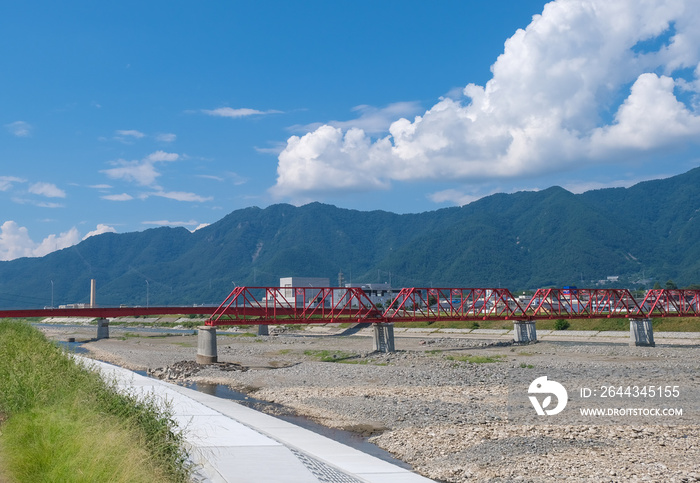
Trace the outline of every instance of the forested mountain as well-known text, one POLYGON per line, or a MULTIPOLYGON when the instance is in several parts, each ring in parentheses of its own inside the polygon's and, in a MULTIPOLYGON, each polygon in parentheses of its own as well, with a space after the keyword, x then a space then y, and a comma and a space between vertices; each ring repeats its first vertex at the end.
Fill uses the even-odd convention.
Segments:
POLYGON ((278 285, 280 276, 328 277, 334 285, 341 270, 347 283, 390 282, 395 286, 505 287, 515 290, 575 284, 588 287, 609 276, 620 276, 615 286, 638 288, 671 279, 681 286, 700 282, 700 167, 677 177, 641 183, 632 187, 597 190, 575 195, 557 186, 543 191, 492 195, 463 207, 401 215, 381 211, 363 212, 315 203, 299 207, 284 204, 235 211, 215 223, 192 233, 183 228, 160 228, 125 234, 109 233, 92 237, 75 246, 42 257, 0 262, 0 308, 50 306, 53 281, 54 305, 89 301, 89 279, 97 279, 99 305, 145 305, 147 293, 150 305, 218 303, 237 285, 278 285))

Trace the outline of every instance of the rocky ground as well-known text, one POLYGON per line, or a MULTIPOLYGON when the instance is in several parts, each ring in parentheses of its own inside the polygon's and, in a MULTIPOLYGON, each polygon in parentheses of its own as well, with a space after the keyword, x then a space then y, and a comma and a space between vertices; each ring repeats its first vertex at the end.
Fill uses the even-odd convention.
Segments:
MULTIPOLYGON (((94 357, 137 370, 146 370, 165 379, 226 384, 260 399, 278 403, 330 427, 338 427, 373 435, 370 440, 413 466, 415 471, 436 480, 453 482, 470 481, 700 481, 700 413, 700 346, 679 342, 652 348, 628 347, 626 339, 592 343, 579 340, 541 342, 527 346, 515 346, 505 340, 491 340, 453 336, 422 335, 396 338, 396 354, 373 354, 371 338, 359 335, 342 337, 302 331, 262 337, 218 333, 219 365, 196 366, 197 336, 189 335, 161 336, 111 328, 112 338, 83 344, 94 357), (529 403, 527 413, 518 413, 513 398, 528 395, 518 384, 544 375, 567 382, 570 400, 568 410, 573 416, 575 408, 592 402, 577 398, 578 388, 606 385, 677 385, 681 396, 646 401, 621 394, 617 406, 683 407, 683 417, 662 419, 647 417, 572 420, 537 417, 529 403)), ((93 337, 94 328, 82 329, 43 328, 50 338, 93 337)))

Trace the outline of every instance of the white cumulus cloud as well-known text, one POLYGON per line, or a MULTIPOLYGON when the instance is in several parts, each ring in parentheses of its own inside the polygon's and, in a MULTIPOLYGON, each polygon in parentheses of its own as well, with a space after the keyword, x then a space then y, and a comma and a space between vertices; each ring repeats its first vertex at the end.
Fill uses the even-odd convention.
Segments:
MULTIPOLYGON (((460 180, 467 183, 571 170, 595 163, 633 163, 637 154, 699 141, 700 123, 697 100, 700 89, 700 3, 693 0, 556 0, 546 5, 541 15, 534 16, 532 22, 506 41, 504 51, 492 66, 492 77, 484 86, 469 84, 463 89, 463 97, 441 99, 421 116, 396 118, 385 133, 375 136, 375 127, 329 123, 300 136, 291 136, 278 158, 277 181, 270 191, 277 197, 302 197, 308 193, 384 189, 394 181, 429 180, 460 180)), ((443 199, 460 198, 456 192, 433 195, 443 199)))
POLYGON ((326 125, 313 132, 301 137, 294 136, 289 139, 287 148, 279 155, 278 176, 276 191, 279 195, 291 195, 297 192, 311 192, 335 189, 363 190, 388 188, 388 183, 382 179, 383 170, 377 167, 387 162, 381 156, 381 149, 376 148, 387 142, 373 144, 361 129, 353 128, 344 133, 341 129, 326 125))
MULTIPOLYGON (((361 129, 368 134, 374 134, 385 133, 393 122, 398 118, 406 116, 411 116, 419 113, 421 109, 417 102, 398 102, 389 105, 383 108, 378 108, 366 105, 355 106, 352 111, 361 114, 357 118, 347 121, 331 121, 325 124, 344 130, 355 128, 361 129)), ((299 126, 299 125, 289 127, 292 132, 302 131, 304 132, 316 130, 324 124, 322 122, 299 126)))
POLYGON ((98 235, 105 233, 116 233, 116 229, 113 227, 108 225, 102 224, 98 224, 95 230, 88 232, 82 239, 84 240, 90 237, 98 235))
POLYGON ((166 162, 175 161, 179 159, 179 155, 176 153, 170 153, 160 150, 147 156, 146 160, 150 162, 166 162))
POLYGON ((3 223, 0 227, 0 260, 4 261, 24 257, 40 257, 57 250, 69 247, 78 243, 81 239, 77 229, 74 227, 67 231, 58 235, 52 234, 43 239, 41 242, 34 242, 30 237, 27 228, 20 226, 15 222, 10 220, 3 223))
POLYGON ((123 194, 119 194, 105 195, 100 198, 110 201, 128 201, 133 200, 133 196, 130 195, 126 193, 121 193, 123 194))
POLYGON ((100 171, 113 179, 120 179, 140 185, 145 186, 152 186, 161 174, 156 168, 155 163, 176 161, 180 156, 176 153, 170 153, 159 150, 149 155, 145 158, 141 160, 132 160, 130 161, 121 159, 110 163, 116 167, 100 171))
POLYGON ((29 190, 30 193, 48 197, 66 198, 66 193, 62 189, 58 188, 55 184, 42 182, 38 182, 30 185, 29 190))
POLYGON ((0 261, 5 261, 12 260, 23 257, 41 257, 58 250, 70 247, 89 237, 103 233, 112 232, 116 231, 113 227, 103 224, 98 224, 95 230, 91 231, 82 238, 76 227, 72 227, 68 231, 57 234, 51 234, 39 242, 35 242, 30 236, 26 227, 21 226, 14 221, 10 220, 0 225, 0 261))
POLYGON ((116 167, 101 171, 113 179, 120 179, 146 186, 153 184, 160 175, 151 162, 141 161, 135 160, 131 161, 123 160, 118 160, 112 163, 118 166, 116 167))

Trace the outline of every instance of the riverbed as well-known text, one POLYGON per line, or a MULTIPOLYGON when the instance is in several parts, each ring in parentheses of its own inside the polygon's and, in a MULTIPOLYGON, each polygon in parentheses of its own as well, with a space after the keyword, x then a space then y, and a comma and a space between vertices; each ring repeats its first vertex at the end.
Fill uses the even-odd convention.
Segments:
MULTIPOLYGON (((689 343, 631 348, 623 339, 594 343, 574 340, 541 342, 518 347, 506 340, 471 337, 420 335, 396 338, 396 354, 372 354, 372 340, 364 335, 342 336, 302 330, 270 336, 255 336, 251 333, 218 333, 219 361, 238 364, 246 370, 223 370, 216 366, 201 368, 197 373, 173 382, 222 384, 261 400, 277 404, 328 427, 353 431, 366 437, 425 476, 442 481, 700 481, 700 431, 697 406, 700 392, 700 347, 689 343), (648 416, 575 420, 538 418, 532 406, 526 414, 513 409, 514 381, 532 380, 544 374, 565 381, 569 388, 569 409, 594 401, 577 398, 582 387, 623 387, 612 398, 617 407, 677 406, 684 410, 682 417, 658 418, 648 416), (679 397, 635 398, 624 394, 625 387, 676 387, 679 397)), ((58 339, 76 337, 91 356, 135 370, 159 369, 196 359, 197 337, 190 332, 172 334, 139 332, 135 329, 111 330, 111 339, 92 340, 94 327, 44 327, 46 335, 58 339)), ((597 395, 598 403, 610 403, 597 395)))

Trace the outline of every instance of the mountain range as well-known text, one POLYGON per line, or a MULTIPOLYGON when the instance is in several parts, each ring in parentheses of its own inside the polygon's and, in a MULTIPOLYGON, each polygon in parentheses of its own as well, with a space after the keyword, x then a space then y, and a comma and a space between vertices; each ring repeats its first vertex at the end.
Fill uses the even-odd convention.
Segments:
POLYGON ((362 283, 390 282, 394 287, 505 287, 517 291, 549 286, 575 285, 589 287, 600 284, 641 289, 672 280, 680 287, 700 283, 700 167, 671 178, 643 182, 628 188, 609 188, 573 194, 557 186, 542 191, 492 195, 464 206, 412 214, 396 214, 383 211, 364 212, 315 203, 297 207, 285 204, 236 210, 219 221, 194 232, 181 228, 164 227, 123 234, 107 233, 89 238, 76 245, 39 258, 25 258, 0 262, 0 308, 28 308, 89 301, 89 279, 97 279, 97 302, 101 305, 162 305, 219 304, 236 285, 278 286, 281 276, 326 277, 335 285, 342 271, 345 282, 362 283))

